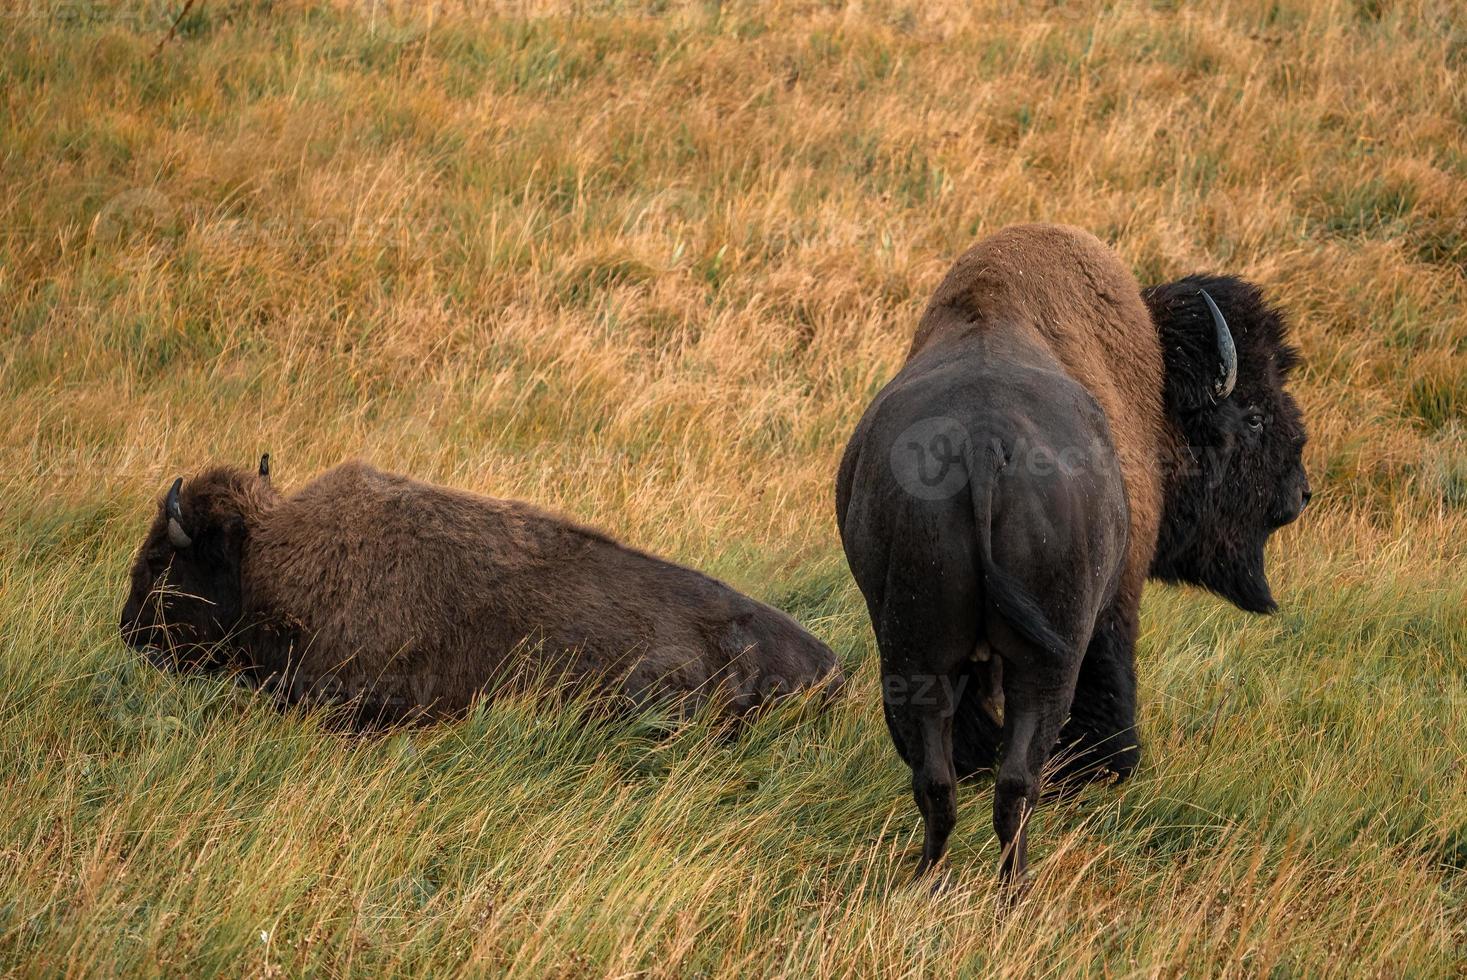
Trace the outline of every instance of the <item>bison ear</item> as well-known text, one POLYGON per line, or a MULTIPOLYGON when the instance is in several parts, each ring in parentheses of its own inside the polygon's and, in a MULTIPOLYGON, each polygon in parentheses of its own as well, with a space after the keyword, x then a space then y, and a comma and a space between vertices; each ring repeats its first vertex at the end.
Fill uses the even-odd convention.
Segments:
POLYGON ((186 549, 192 545, 192 538, 184 529, 179 493, 182 485, 182 477, 175 480, 167 494, 165 501, 165 510, 167 518, 167 532, 170 543, 175 549, 186 549))
POLYGON ((265 453, 261 457, 259 462, 258 475, 268 486, 270 482, 270 457, 269 453, 265 453))

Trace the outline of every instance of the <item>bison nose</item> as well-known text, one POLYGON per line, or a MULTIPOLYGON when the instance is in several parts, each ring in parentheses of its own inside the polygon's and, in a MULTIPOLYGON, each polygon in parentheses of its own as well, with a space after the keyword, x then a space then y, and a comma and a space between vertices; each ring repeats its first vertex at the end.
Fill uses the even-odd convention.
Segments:
POLYGON ((1312 498, 1312 490, 1307 486, 1302 490, 1301 501, 1301 510, 1309 503, 1312 498))
POLYGON ((133 649, 142 649, 147 645, 145 636, 146 630, 140 620, 139 612, 131 608, 125 608, 120 618, 119 625, 120 634, 124 644, 133 649))

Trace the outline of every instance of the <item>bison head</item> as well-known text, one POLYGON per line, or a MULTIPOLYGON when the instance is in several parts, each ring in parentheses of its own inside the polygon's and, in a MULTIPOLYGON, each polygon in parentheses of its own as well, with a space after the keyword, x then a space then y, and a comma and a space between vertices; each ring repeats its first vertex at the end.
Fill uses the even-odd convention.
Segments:
POLYGON ((213 469, 185 483, 180 477, 158 503, 158 512, 133 564, 129 593, 120 619, 121 636, 129 646, 143 651, 159 667, 188 670, 223 666, 219 645, 239 622, 242 609, 241 565, 250 517, 270 491, 268 457, 263 457, 257 476, 240 469, 213 469))
POLYGON ((1288 343, 1283 315, 1266 304, 1256 286, 1232 277, 1193 276, 1147 289, 1143 294, 1160 334, 1166 367, 1165 408, 1180 442, 1177 461, 1168 477, 1162 524, 1151 573, 1160 579, 1201 585, 1249 611, 1267 613, 1277 608, 1264 572, 1264 548, 1272 532, 1298 518, 1312 493, 1300 458, 1306 439, 1300 409, 1284 387, 1299 355, 1288 343))

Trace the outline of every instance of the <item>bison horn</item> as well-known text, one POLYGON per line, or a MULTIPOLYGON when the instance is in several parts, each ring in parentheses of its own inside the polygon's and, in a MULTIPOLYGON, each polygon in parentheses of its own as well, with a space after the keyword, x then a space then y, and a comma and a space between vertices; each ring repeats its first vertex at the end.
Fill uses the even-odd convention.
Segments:
POLYGON ((174 547, 179 549, 188 548, 192 542, 191 537, 183 530, 181 509, 179 501, 179 493, 182 483, 182 478, 177 478, 171 487, 167 495, 165 503, 165 511, 167 515, 167 529, 169 541, 174 547))
POLYGON ((269 463, 270 457, 268 453, 264 453, 260 459, 258 473, 259 477, 267 481, 270 479, 270 467, 269 463))
POLYGON ((1215 329, 1217 347, 1220 360, 1220 372, 1213 386, 1213 393, 1216 400, 1226 399, 1234 389, 1237 378, 1238 366, 1236 346, 1229 327, 1222 313, 1210 295, 1204 290, 1199 290, 1211 314, 1215 329))

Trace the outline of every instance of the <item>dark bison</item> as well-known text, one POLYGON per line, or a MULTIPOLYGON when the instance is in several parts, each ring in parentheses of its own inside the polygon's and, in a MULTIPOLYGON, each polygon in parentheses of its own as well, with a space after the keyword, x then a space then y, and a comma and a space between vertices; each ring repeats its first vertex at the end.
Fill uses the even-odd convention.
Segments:
POLYGON ((1003 849, 1001 876, 1010 881, 1026 867, 1025 823, 1038 799, 1040 772, 1058 746, 1062 788, 1104 775, 1126 778, 1139 762, 1133 656, 1141 589, 1147 576, 1200 585, 1253 612, 1275 609, 1264 571, 1264 546, 1271 532, 1297 518, 1311 493, 1300 461, 1304 437, 1299 409, 1283 387, 1297 354, 1286 342, 1284 322, 1253 286, 1231 277, 1192 277, 1143 292, 1112 251, 1084 231, 1058 226, 1011 227, 969 249, 943 280, 920 321, 904 367, 867 408, 846 450, 837 481, 837 516, 851 571, 867 603, 880 653, 885 716, 895 747, 913 773, 913 793, 926 827, 919 876, 941 858, 955 822, 955 781, 997 766, 993 822, 1003 849))
POLYGON ((138 553, 120 626, 124 639, 163 667, 232 670, 294 702, 350 704, 352 722, 360 727, 456 715, 483 693, 529 672, 626 697, 633 704, 674 697, 689 707, 718 696, 735 715, 779 696, 814 687, 837 693, 842 678, 833 652, 788 616, 706 576, 622 545, 609 537, 519 502, 492 499, 414 481, 355 461, 333 468, 288 497, 274 490, 264 460, 259 472, 220 467, 172 484, 138 553))

